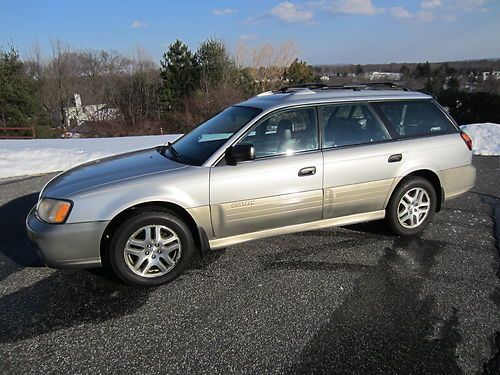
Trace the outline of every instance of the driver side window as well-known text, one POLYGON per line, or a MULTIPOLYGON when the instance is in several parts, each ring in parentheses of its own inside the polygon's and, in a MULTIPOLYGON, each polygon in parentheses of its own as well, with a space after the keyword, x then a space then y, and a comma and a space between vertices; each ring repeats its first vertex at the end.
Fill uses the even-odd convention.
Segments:
POLYGON ((315 115, 315 108, 307 108, 284 111, 271 115, 254 127, 240 142, 240 144, 252 144, 255 149, 255 154, 256 158, 260 158, 279 155, 290 155, 298 152, 318 149, 318 130, 315 115))

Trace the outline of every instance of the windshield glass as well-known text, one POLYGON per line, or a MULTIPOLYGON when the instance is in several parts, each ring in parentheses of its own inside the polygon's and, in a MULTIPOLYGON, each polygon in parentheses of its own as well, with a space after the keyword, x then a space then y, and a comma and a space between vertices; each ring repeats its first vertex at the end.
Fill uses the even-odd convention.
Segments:
POLYGON ((228 108, 201 124, 196 128, 178 140, 173 145, 175 151, 169 150, 168 156, 172 159, 182 163, 194 165, 201 165, 235 133, 239 130, 252 119, 261 112, 261 109, 241 106, 233 106, 228 108))

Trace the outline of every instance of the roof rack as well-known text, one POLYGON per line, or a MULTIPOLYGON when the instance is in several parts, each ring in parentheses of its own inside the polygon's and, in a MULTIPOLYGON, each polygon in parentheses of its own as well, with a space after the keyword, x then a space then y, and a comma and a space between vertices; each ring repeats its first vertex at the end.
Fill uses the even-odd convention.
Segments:
POLYGON ((328 85, 319 83, 305 83, 303 84, 299 84, 288 86, 283 87, 277 90, 276 92, 286 93, 288 92, 295 91, 298 89, 323 89, 327 87, 328 87, 328 85))
POLYGON ((365 87, 368 89, 390 89, 407 91, 411 91, 412 90, 404 86, 402 86, 396 83, 390 82, 370 82, 368 83, 361 83, 356 85, 360 86, 365 87))
POLYGON ((351 90, 355 91, 368 90, 374 90, 391 89, 395 90, 412 91, 408 88, 391 82, 371 82, 367 83, 356 83, 345 85, 329 85, 318 83, 308 83, 282 87, 275 92, 284 93, 290 93, 295 91, 308 89, 311 90, 336 90, 334 89, 343 90, 351 90))

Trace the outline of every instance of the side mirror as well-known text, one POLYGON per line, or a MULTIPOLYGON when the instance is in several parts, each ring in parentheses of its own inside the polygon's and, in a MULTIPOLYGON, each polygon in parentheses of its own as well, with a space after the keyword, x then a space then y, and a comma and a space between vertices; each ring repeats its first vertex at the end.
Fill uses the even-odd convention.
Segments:
POLYGON ((228 165, 235 165, 239 162, 250 160, 255 160, 255 147, 251 144, 239 144, 234 146, 231 146, 226 150, 225 155, 226 161, 228 165))

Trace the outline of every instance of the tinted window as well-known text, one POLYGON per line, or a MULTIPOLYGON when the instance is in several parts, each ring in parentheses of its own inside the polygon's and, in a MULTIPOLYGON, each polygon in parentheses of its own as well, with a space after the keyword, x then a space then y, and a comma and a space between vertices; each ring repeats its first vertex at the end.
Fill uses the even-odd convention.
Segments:
POLYGON ((396 133, 402 137, 408 137, 424 135, 443 134, 451 133, 456 131, 454 126, 445 115, 432 101, 427 100, 425 101, 401 101, 372 104, 385 116, 396 133))
POLYGON ((237 131, 239 130, 252 119, 262 111, 260 109, 240 106, 229 107, 200 125, 192 131, 174 143, 174 148, 180 156, 176 157, 171 153, 168 154, 177 161, 188 164, 201 165, 237 131))
POLYGON ((285 154, 291 154, 302 151, 313 150, 318 149, 318 131, 315 119, 315 108, 305 108, 280 112, 272 115, 261 122, 254 128, 242 139, 240 143, 245 144, 253 144, 255 148, 256 158, 285 154))
POLYGON ((369 143, 385 140, 390 138, 383 124, 378 121, 366 105, 362 104, 348 104, 344 105, 337 105, 319 106, 320 123, 323 130, 323 147, 326 148, 369 143))

